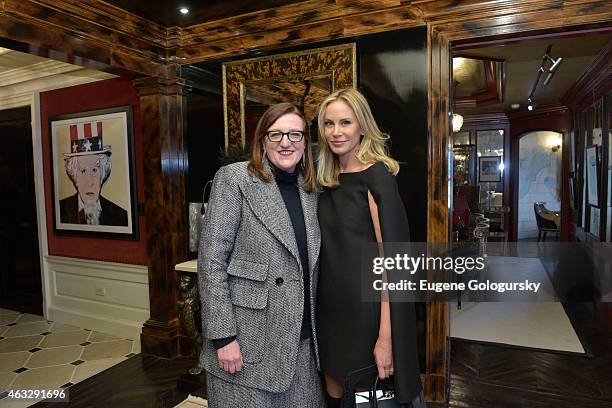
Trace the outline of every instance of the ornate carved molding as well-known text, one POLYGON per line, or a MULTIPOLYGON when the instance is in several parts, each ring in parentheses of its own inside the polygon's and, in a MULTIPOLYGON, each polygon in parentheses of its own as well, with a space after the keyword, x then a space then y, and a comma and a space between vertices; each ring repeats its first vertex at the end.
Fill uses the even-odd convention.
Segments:
POLYGON ((139 96, 160 95, 184 95, 186 91, 186 84, 184 79, 180 78, 169 78, 169 79, 157 77, 147 77, 134 80, 133 83, 138 90, 139 96))
MULTIPOLYGON (((357 86, 356 51, 355 42, 338 46, 327 47, 231 62, 223 64, 223 78, 225 125, 225 148, 235 148, 245 144, 246 133, 245 124, 245 100, 249 85, 259 81, 294 81, 304 78, 326 77, 329 81, 330 89, 328 94, 335 90, 349 86, 357 86)), ((307 122, 311 119, 306 114, 307 122)))
MULTIPOLYGON (((559 27, 559 21, 563 21, 566 27, 587 21, 591 24, 607 24, 612 18, 612 5, 598 0, 572 0, 553 2, 545 0, 504 1, 470 0, 466 1, 434 0, 407 1, 399 0, 309 0, 182 28, 162 26, 99 0, 6 0, 0 3, 0 36, 25 43, 83 57, 106 65, 105 71, 120 70, 167 77, 178 76, 177 66, 208 60, 246 54, 253 51, 373 33, 429 24, 434 31, 443 26, 448 40, 496 35, 520 31, 529 31, 559 27)), ((87 66, 87 61, 79 61, 80 65, 87 66)))
POLYGON ((508 123, 509 119, 505 113, 484 113, 482 114, 464 115, 464 126, 473 124, 492 123, 508 123))
POLYGON ((121 70, 149 74, 167 73, 167 69, 161 58, 167 56, 165 28, 124 11, 99 0, 67 0, 61 1, 43 0, 39 1, 27 0, 5 0, 0 3, 0 36, 38 47, 42 50, 47 49, 59 52, 52 57, 61 60, 64 53, 64 61, 86 66, 93 66, 87 59, 106 65, 106 71, 121 70), (75 61, 75 56, 86 59, 75 61))
POLYGON ((526 110, 516 111, 511 111, 505 112, 510 120, 514 120, 531 119, 553 115, 558 114, 563 114, 568 112, 568 107, 561 103, 549 103, 551 104, 539 105, 531 112, 526 110))

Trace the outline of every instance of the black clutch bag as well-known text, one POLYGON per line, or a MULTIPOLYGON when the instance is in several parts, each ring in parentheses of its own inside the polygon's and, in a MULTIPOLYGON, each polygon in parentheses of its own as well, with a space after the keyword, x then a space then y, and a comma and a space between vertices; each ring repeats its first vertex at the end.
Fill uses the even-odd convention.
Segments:
POLYGON ((372 365, 352 372, 347 375, 345 379, 344 390, 344 408, 398 408, 403 407, 394 399, 393 387, 393 376, 383 380, 378 379, 378 370, 376 365, 372 365))

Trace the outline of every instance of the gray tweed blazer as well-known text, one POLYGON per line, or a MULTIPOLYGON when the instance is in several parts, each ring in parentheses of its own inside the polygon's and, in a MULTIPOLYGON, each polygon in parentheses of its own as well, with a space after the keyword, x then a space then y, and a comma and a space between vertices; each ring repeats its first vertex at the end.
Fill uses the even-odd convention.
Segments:
MULTIPOLYGON (((273 392, 284 392, 289 388, 295 371, 304 303, 302 269, 297 245, 291 221, 276 182, 265 182, 247 173, 247 161, 223 166, 215 176, 207 211, 202 222, 198 261, 199 288, 202 305, 202 320, 204 343, 201 356, 204 367, 209 373, 232 383, 273 392), (242 352, 244 367, 240 373, 230 374, 219 368, 216 351, 211 340, 236 336, 242 352)), ((305 222, 310 270, 311 324, 314 332, 315 303, 319 263, 320 233, 317 216, 318 194, 299 189, 305 222)), ((313 333, 316 362, 318 367, 318 352, 315 333, 313 333)))

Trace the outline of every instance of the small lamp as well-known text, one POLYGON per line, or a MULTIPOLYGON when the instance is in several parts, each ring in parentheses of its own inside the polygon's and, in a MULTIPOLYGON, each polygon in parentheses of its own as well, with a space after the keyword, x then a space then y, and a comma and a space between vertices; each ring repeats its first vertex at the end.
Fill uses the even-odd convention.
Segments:
POLYGON ((453 132, 459 132, 463 124, 463 118, 460 114, 456 113, 453 113, 452 118, 452 124, 453 132))

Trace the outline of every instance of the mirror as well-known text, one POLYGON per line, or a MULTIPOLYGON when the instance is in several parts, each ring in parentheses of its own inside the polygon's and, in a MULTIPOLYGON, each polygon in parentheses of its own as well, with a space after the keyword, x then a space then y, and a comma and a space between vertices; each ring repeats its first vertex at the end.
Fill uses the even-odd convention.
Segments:
POLYGON ((316 118, 319 103, 334 90, 356 85, 355 43, 238 61, 223 64, 225 128, 225 150, 242 147, 251 142, 258 120, 270 105, 281 102, 292 102, 303 111, 310 126, 313 142, 316 143, 316 118))

